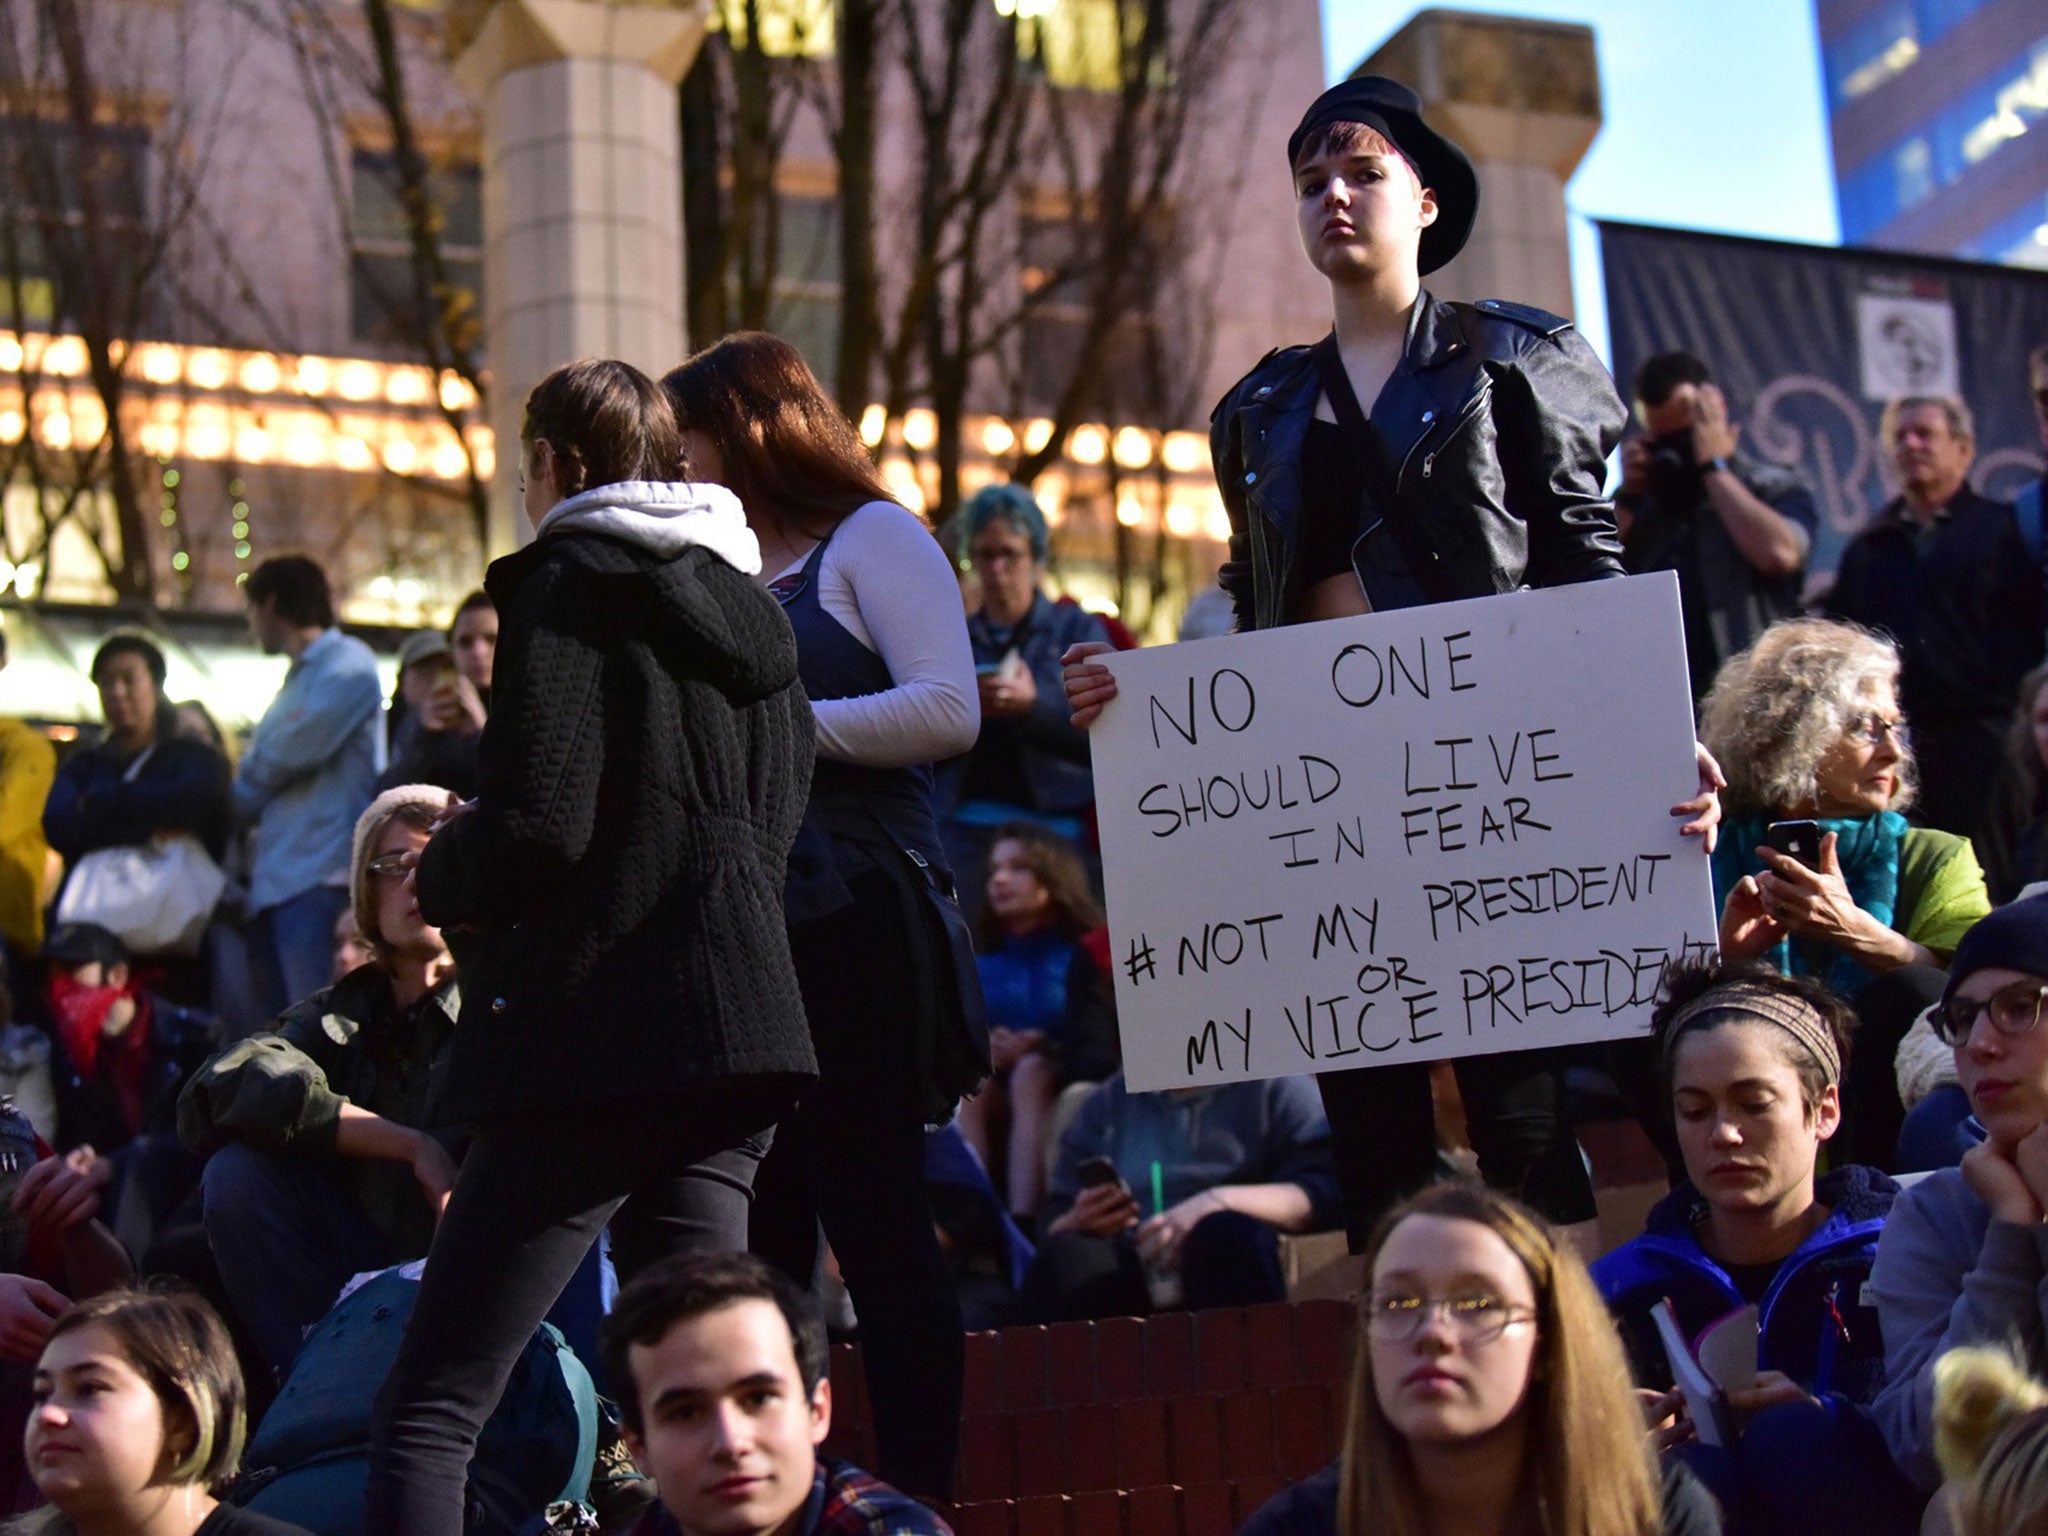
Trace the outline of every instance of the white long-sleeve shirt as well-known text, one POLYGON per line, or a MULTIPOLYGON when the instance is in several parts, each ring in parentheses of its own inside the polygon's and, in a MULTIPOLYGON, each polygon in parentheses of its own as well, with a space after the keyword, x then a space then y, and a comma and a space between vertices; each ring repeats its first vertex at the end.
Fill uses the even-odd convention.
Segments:
MULTIPOLYGON (((819 756, 874 767, 902 767, 944 760, 972 748, 980 729, 979 693, 959 587, 950 561, 920 520, 896 503, 876 501, 855 510, 835 530, 820 562, 818 599, 824 610, 885 663, 894 686, 882 692, 855 698, 813 701, 819 756)), ((801 570, 808 554, 775 576, 801 570)))

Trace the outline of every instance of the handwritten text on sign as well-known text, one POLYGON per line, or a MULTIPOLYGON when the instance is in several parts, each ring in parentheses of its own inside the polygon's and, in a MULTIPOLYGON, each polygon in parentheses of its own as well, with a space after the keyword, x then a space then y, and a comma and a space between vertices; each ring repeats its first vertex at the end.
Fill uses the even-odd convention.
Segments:
POLYGON ((1125 1068, 1132 1088, 1156 1089, 1595 1040, 1642 1032, 1666 960, 1713 946, 1716 924, 1706 857, 1668 812, 1697 782, 1676 579, 1665 574, 1475 600, 1134 652, 1109 658, 1120 693, 1092 729, 1092 744, 1125 1068))

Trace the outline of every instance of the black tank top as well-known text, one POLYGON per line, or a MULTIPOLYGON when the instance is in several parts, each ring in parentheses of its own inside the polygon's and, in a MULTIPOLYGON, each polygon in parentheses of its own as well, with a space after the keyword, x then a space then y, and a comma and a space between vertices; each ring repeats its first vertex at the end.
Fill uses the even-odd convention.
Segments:
POLYGON ((1353 572, 1352 551, 1359 532, 1358 515, 1361 504, 1359 467, 1347 436, 1341 425, 1312 418, 1303 444, 1301 469, 1302 509, 1298 563, 1300 591, 1330 577, 1353 572))

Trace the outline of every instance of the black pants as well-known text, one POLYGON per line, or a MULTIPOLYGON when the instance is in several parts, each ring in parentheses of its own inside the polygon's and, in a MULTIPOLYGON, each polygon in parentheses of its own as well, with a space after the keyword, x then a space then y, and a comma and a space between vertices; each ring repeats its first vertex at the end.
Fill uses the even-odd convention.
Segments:
POLYGON ((949 1500, 959 1445, 964 1347, 958 1298, 937 1237, 925 1171, 925 1130, 916 1105, 909 1023, 916 1000, 906 995, 910 968, 894 890, 883 878, 853 880, 854 904, 793 933, 794 958, 820 1063, 821 1078, 780 1126, 755 1188, 754 1250, 803 1285, 814 1283, 819 1266, 819 1226, 832 1247, 858 1316, 864 1368, 874 1419, 878 1476, 906 1492, 949 1500))
MULTIPOLYGON (((1570 1225, 1597 1215, 1590 1179, 1566 1115, 1562 1052, 1537 1050, 1462 1057, 1454 1065, 1481 1171, 1489 1184, 1524 1201, 1553 1222, 1570 1225)), ((1333 1158, 1342 1188, 1347 1235, 1354 1253, 1362 1250, 1381 1214, 1435 1177, 1438 1155, 1427 1064, 1408 1063, 1317 1075, 1331 1129, 1333 1158)))
MULTIPOLYGON (((1038 1248, 1024 1279, 1021 1308, 1027 1322, 1045 1324, 1147 1314, 1153 1310, 1136 1246, 1129 1233, 1114 1238, 1069 1231, 1048 1237, 1038 1248)), ((1277 1230, 1249 1215, 1226 1210, 1201 1219, 1186 1236, 1181 1255, 1182 1308, 1192 1311, 1247 1306, 1286 1299, 1279 1259, 1277 1230)))
POLYGON ((516 1359, 594 1241, 630 1196, 655 1212, 652 1221, 629 1220, 613 1236, 622 1276, 666 1247, 743 1248, 747 1201, 739 1186, 788 1096, 782 1087, 724 1083, 694 1093, 500 1117, 479 1126, 432 1245, 406 1338, 373 1411, 365 1536, 462 1536, 466 1474, 479 1431, 496 1406, 516 1359), (693 1198, 676 1198, 677 1173, 694 1167, 715 1170, 693 1183, 693 1198))

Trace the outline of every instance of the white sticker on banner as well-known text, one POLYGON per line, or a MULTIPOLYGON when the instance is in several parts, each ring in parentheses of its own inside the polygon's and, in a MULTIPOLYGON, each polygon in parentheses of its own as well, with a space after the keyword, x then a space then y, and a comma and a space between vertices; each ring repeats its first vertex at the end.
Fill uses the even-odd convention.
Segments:
POLYGON ((1872 291, 1857 295, 1857 324, 1863 397, 1882 402, 1910 395, 1954 395, 1960 392, 1954 309, 1946 299, 1872 291))
POLYGON ((1697 775, 1676 576, 1666 573, 1323 622, 1119 654, 1107 659, 1120 691, 1091 732, 1120 1032, 1128 1085, 1150 1090, 1601 1040, 1644 1032, 1665 962, 1712 949, 1717 931, 1708 863, 1698 838, 1682 838, 1670 806, 1693 795, 1697 775))

